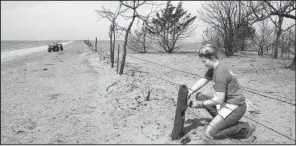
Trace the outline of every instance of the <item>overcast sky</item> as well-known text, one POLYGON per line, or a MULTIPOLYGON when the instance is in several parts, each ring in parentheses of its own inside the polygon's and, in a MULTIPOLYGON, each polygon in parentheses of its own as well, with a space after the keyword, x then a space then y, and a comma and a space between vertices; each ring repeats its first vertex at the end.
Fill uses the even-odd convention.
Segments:
MULTIPOLYGON (((102 18, 94 11, 102 8, 102 6, 115 10, 119 3, 119 1, 1 1, 1 40, 74 40, 95 39, 96 36, 101 40, 108 40, 108 34, 110 22, 106 19, 102 18)), ((183 8, 193 15, 197 15, 197 9, 202 9, 202 5, 203 1, 183 1, 183 8)), ((195 42, 200 41, 202 37, 202 33, 206 26, 196 19, 195 23, 198 27, 195 31, 195 35, 188 40, 195 42)), ((139 9, 140 14, 144 14, 150 12, 152 6, 144 6, 139 9)), ((117 21, 120 25, 126 27, 129 22, 121 18, 117 21)), ((293 19, 284 19, 284 22, 288 21, 294 23, 293 19)), ((137 21, 134 22, 133 29, 137 28, 137 21)), ((175 5, 179 3, 178 1, 171 2, 175 5)), ((163 1, 164 4, 167 1, 163 1)))
MULTIPOLYGON (((81 40, 89 38, 92 39, 96 37, 102 40, 107 40, 110 22, 108 20, 100 18, 98 14, 93 10, 100 9, 102 7, 115 9, 118 5, 119 1, 1 1, 1 40, 81 40)), ((196 10, 201 8, 201 1, 183 1, 183 7, 193 15, 197 14, 196 10)), ((199 40, 204 26, 201 26, 196 29, 196 33, 192 40, 199 40)), ((148 12, 152 7, 144 6, 139 10, 142 13, 148 12)), ((120 18, 119 24, 123 26, 128 26, 128 21, 120 18)), ((177 4, 179 1, 173 1, 172 4, 177 4)), ((133 25, 136 26, 136 21, 133 25)))

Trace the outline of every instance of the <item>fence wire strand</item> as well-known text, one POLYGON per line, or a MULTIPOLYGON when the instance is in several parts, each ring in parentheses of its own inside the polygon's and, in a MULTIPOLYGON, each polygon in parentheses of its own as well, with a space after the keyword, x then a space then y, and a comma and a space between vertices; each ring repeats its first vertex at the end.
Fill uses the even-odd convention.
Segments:
MULTIPOLYGON (((272 96, 276 96, 286 99, 293 101, 295 101, 295 100, 288 98, 277 95, 271 94, 272 93, 295 93, 293 92, 278 92, 266 91, 262 91, 254 89, 247 87, 241 87, 243 88, 251 90, 258 92, 264 93, 272 96)), ((196 77, 196 76, 204 78, 204 77, 201 76, 197 74, 186 72, 173 68, 169 68, 171 69, 183 72, 184 73, 191 75, 194 77, 196 77)), ((152 50, 155 50, 160 53, 165 53, 165 52, 154 49, 152 50)), ((160 65, 159 63, 158 65, 160 65)))
MULTIPOLYGON (((205 77, 192 73, 180 70, 170 67, 160 64, 150 61, 136 57, 135 57, 131 55, 130 56, 130 57, 140 60, 144 61, 157 65, 168 68, 174 70, 188 74, 195 76, 202 77, 200 78, 205 78, 205 77)), ((248 89, 249 88, 244 87, 244 88, 240 87, 237 87, 233 86, 234 88, 241 89, 248 92, 262 96, 268 98, 276 100, 282 102, 295 106, 295 104, 282 100, 276 98, 261 94, 262 93, 257 93, 253 91, 249 91, 254 89, 245 90, 248 89), (247 89, 243 89, 245 88, 246 88, 247 89)), ((293 99, 288 98, 284 97, 278 96, 279 97, 290 100, 292 101, 293 99)), ((211 78, 207 78, 205 79, 209 79, 211 78)), ((276 95, 270 94, 274 96, 276 95)))

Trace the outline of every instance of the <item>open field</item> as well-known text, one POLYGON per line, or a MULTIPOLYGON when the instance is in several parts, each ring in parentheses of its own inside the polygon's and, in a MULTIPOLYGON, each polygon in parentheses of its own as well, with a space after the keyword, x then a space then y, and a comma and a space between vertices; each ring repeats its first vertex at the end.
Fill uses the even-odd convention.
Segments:
MULTIPOLYGON (((99 54, 92 51, 81 41, 77 41, 65 46, 63 52, 57 52, 47 53, 46 51, 1 63, 1 144, 181 144, 182 139, 189 138, 189 144, 205 144, 201 136, 211 116, 203 109, 191 109, 186 111, 185 136, 180 140, 170 141, 169 135, 172 131, 175 114, 178 89, 178 85, 173 84, 164 80, 180 84, 185 84, 190 87, 205 73, 206 68, 202 66, 195 53, 195 45, 188 47, 185 51, 173 54, 157 53, 138 54, 128 50, 127 62, 124 73, 120 76, 116 74, 116 65, 112 69, 106 60, 100 60, 99 54), (140 59, 151 61, 181 70, 199 75, 197 77, 164 67, 158 66, 140 59), (150 91, 149 101, 144 101, 150 91)), ((241 84, 248 89, 271 97, 289 102, 289 104, 244 91, 244 95, 260 110, 260 114, 252 114, 248 112, 246 116, 252 119, 243 118, 243 121, 248 121, 257 126, 255 134, 257 138, 253 144, 295 144, 295 142, 253 121, 254 120, 283 134, 295 140, 295 106, 290 104, 295 104, 295 71, 283 68, 292 60, 276 60, 264 57, 262 58, 245 54, 238 54, 229 58, 222 58, 233 70, 241 84)), ((238 140, 227 139, 207 142, 213 144, 248 144, 238 140)), ((100 49, 108 54, 108 42, 98 44, 100 49)), ((211 84, 201 91, 212 92, 211 84)))

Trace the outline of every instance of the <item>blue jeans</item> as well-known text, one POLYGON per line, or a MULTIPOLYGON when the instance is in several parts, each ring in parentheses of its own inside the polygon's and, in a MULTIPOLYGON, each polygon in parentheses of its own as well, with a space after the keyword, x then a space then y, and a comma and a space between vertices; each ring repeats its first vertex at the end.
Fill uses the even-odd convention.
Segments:
MULTIPOLYGON (((244 115, 246 111, 246 103, 242 105, 238 106, 233 112, 224 119, 218 113, 216 106, 207 106, 203 107, 211 114, 213 118, 209 125, 208 126, 206 131, 206 135, 212 138, 216 139, 220 139, 229 137, 238 138, 247 138, 248 133, 251 129, 250 124, 246 122, 239 122, 239 121, 244 115)), ((207 100, 213 98, 213 95, 209 95, 198 92, 196 96, 197 101, 198 100, 207 100)))

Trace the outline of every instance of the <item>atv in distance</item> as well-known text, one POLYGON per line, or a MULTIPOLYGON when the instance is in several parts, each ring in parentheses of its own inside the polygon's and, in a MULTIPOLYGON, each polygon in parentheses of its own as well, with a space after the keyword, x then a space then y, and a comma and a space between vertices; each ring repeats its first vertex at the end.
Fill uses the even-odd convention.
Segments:
POLYGON ((58 52, 59 50, 63 51, 63 47, 62 44, 55 43, 51 43, 53 44, 50 44, 48 48, 48 52, 54 51, 52 52, 58 52))

